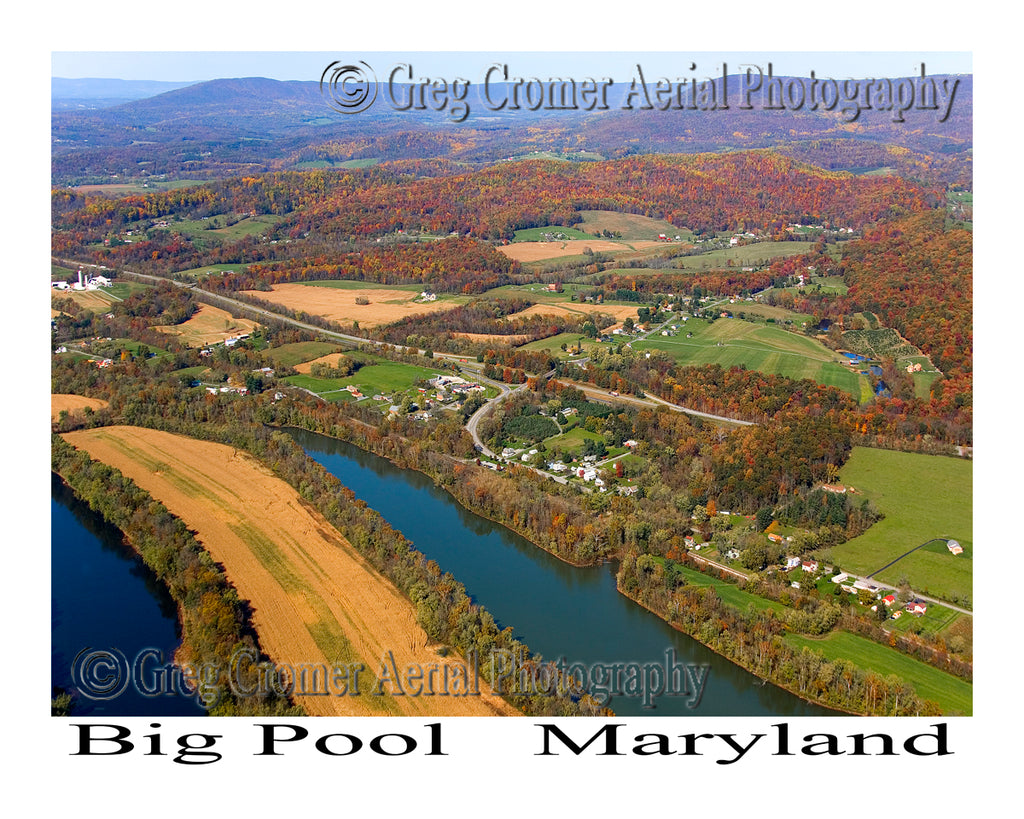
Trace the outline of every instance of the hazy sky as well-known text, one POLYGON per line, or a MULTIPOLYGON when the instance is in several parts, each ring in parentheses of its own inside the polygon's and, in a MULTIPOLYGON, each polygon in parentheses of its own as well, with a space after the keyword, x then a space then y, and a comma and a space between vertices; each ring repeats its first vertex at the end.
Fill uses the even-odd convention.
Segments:
POLYGON ((334 52, 88 52, 52 51, 52 76, 71 78, 108 78, 174 81, 200 81, 219 78, 260 76, 281 80, 319 80, 325 67, 335 60, 367 62, 382 80, 396 64, 412 64, 415 77, 462 78, 477 82, 492 63, 508 64, 510 76, 579 78, 608 76, 617 80, 630 80, 638 63, 647 78, 718 75, 724 61, 732 74, 740 72, 742 64, 756 65, 766 72, 771 62, 775 74, 806 76, 813 70, 821 78, 905 77, 918 75, 924 62, 928 73, 973 73, 971 52, 774 52, 620 51, 589 52, 537 51, 503 52, 406 51, 392 52, 347 50, 334 52))

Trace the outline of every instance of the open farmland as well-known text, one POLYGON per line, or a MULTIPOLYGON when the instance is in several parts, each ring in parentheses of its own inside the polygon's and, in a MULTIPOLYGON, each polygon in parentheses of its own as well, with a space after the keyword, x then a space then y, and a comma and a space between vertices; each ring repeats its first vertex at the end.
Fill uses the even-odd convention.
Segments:
POLYGON ((637 305, 596 304, 590 303, 569 303, 555 304, 539 303, 512 315, 519 317, 534 315, 557 315, 605 314, 614 317, 617 321, 621 321, 627 317, 638 318, 637 305))
POLYGON ((121 471, 162 502, 193 531, 252 609, 252 619, 264 652, 278 665, 365 663, 367 672, 359 676, 360 696, 297 696, 295 700, 313 715, 488 715, 517 713, 495 696, 373 696, 374 674, 386 652, 392 652, 398 670, 416 665, 426 669, 446 663, 429 645, 426 633, 417 625, 413 606, 382 576, 319 514, 302 501, 298 493, 251 457, 231 447, 153 430, 120 426, 66 434, 68 442, 121 471))
POLYGON ((589 233, 598 234, 606 230, 620 234, 623 241, 646 240, 656 240, 660 234, 665 234, 670 240, 679 235, 682 241, 692 241, 692 234, 688 229, 675 226, 664 220, 634 214, 609 211, 580 211, 583 221, 576 227, 589 233))
POLYGON ((826 348, 816 340, 772 326, 752 323, 737 319, 719 319, 711 323, 699 318, 680 323, 677 335, 666 337, 655 334, 646 340, 633 342, 633 347, 638 350, 659 349, 665 351, 683 365, 699 365, 716 363, 727 368, 735 365, 797 379, 809 378, 820 384, 835 386, 849 393, 859 400, 862 395, 862 379, 866 384, 866 378, 851 370, 842 357, 826 348))
POLYGON ((225 339, 252 332, 258 324, 248 319, 236 318, 226 311, 203 302, 188 320, 178 325, 156 326, 152 329, 177 337, 189 347, 200 347, 225 341, 225 339))
POLYGON ((441 300, 430 302, 415 302, 420 292, 406 289, 365 286, 355 289, 300 283, 287 283, 274 286, 271 291, 242 291, 264 301, 347 325, 357 322, 361 328, 369 328, 391 323, 410 316, 447 310, 455 306, 459 302, 448 300, 441 300), (361 304, 356 301, 364 299, 369 303, 361 304))
POLYGON ((84 415, 85 408, 98 409, 108 406, 108 402, 104 400, 71 394, 51 394, 51 421, 57 421, 62 411, 67 411, 69 415, 84 415))
POLYGON ((511 259, 525 263, 574 256, 583 256, 586 248, 594 252, 620 253, 645 249, 665 244, 656 240, 636 241, 629 243, 599 239, 586 239, 549 242, 518 242, 496 248, 503 254, 511 259))
POLYGON ((973 463, 964 459, 855 447, 840 473, 840 481, 871 500, 884 517, 860 536, 831 549, 833 557, 845 569, 861 575, 875 573, 905 553, 935 538, 958 540, 965 551, 954 557, 943 544, 930 544, 913 552, 875 576, 879 581, 895 585, 905 577, 915 591, 955 602, 966 602, 972 598, 973 517, 972 489, 973 463))

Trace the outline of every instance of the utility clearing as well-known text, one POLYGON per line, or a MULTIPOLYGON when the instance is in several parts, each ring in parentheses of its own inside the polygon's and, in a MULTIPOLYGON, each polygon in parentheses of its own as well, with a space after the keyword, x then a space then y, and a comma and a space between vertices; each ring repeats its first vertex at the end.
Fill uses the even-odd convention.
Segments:
POLYGON ((293 697, 311 715, 487 716, 519 713, 480 682, 481 696, 454 695, 458 685, 432 696, 389 695, 397 690, 385 681, 382 695, 376 695, 384 657, 404 676, 409 668, 437 669, 435 678, 441 680, 445 665, 456 666, 460 661, 440 657, 415 619, 414 606, 290 486, 249 455, 232 447, 150 429, 118 425, 65 434, 67 442, 127 475, 183 521, 220 565, 242 598, 249 601, 261 647, 277 667, 366 666, 358 678, 358 697, 350 691, 339 695, 340 685, 319 686, 331 693, 293 697))

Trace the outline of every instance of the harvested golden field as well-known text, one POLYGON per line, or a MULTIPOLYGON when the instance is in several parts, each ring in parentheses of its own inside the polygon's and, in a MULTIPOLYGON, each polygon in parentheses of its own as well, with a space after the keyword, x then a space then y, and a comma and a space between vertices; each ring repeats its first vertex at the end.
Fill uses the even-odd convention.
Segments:
POLYGON ((354 289, 314 286, 298 283, 286 283, 273 286, 272 291, 243 291, 262 300, 345 324, 357 321, 362 329, 392 323, 408 316, 451 309, 457 302, 439 301, 415 303, 420 294, 412 291, 393 289, 354 289), (356 304, 358 298, 366 299, 368 304, 356 304))
POLYGON ((416 622, 413 606, 388 580, 379 574, 321 515, 306 504, 293 489, 250 456, 231 447, 144 428, 118 426, 65 434, 66 441, 126 474, 180 517, 223 569, 241 597, 249 602, 261 647, 277 666, 305 667, 365 664, 357 679, 360 696, 339 695, 340 685, 328 685, 331 696, 295 695, 295 701, 313 715, 481 716, 519 713, 496 696, 446 696, 437 689, 435 696, 374 696, 382 659, 390 651, 400 675, 411 667, 444 669, 457 661, 440 657, 428 644, 427 635, 416 622))
POLYGON ((51 394, 51 421, 57 421, 61 411, 67 411, 70 415, 81 414, 87 406, 94 410, 107 407, 108 401, 72 394, 51 394))
POLYGON ((239 335, 251 333, 258 325, 254 321, 234 317, 227 311, 202 302, 196 311, 187 321, 177 325, 156 326, 152 329, 177 337, 189 347, 202 347, 220 342, 239 335))
POLYGON ((527 335, 506 335, 475 333, 457 332, 452 334, 453 336, 470 340, 491 343, 508 344, 516 347, 529 341, 531 337, 527 335))
POLYGON ((570 240, 559 242, 520 242, 498 247, 499 251, 510 258, 522 262, 530 262, 570 256, 583 255, 586 247, 596 252, 620 253, 626 251, 643 249, 665 243, 653 240, 643 241, 633 241, 628 243, 596 239, 594 240, 570 240))
POLYGON ((101 291, 93 290, 78 291, 74 290, 51 290, 51 305, 56 301, 71 299, 79 306, 97 313, 105 313, 109 311, 114 300, 104 295, 101 291))
POLYGON ((313 364, 325 364, 332 367, 336 366, 341 359, 345 358, 344 353, 331 353, 307 362, 296 364, 293 368, 298 372, 304 374, 310 374, 313 364))

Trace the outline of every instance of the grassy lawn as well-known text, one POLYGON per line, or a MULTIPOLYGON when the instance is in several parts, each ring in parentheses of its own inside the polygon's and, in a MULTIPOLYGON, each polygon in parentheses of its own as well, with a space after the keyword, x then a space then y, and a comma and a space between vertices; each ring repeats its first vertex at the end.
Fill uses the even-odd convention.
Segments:
POLYGON ((877 571, 900 555, 934 538, 954 538, 964 547, 964 554, 954 556, 939 544, 919 549, 878 575, 880 581, 895 584, 904 576, 915 591, 955 601, 954 595, 962 600, 971 599, 973 584, 972 555, 972 506, 973 463, 961 459, 856 447, 840 473, 840 480, 871 500, 886 517, 862 535, 832 549, 832 555, 843 568, 864 575, 877 571))
MULTIPOLYGON (((604 442, 605 440, 603 435, 586 430, 581 427, 576 427, 568 432, 543 440, 548 452, 556 454, 579 456, 582 450, 585 440, 590 440, 604 442)), ((564 428, 564 422, 560 422, 564 428)))
POLYGON ((946 673, 915 659, 862 637, 845 632, 834 632, 823 638, 810 638, 802 635, 790 634, 785 637, 786 642, 797 648, 804 647, 822 654, 828 660, 845 659, 863 669, 872 671, 883 676, 895 675, 910 684, 921 698, 936 702, 944 713, 971 715, 973 688, 971 683, 946 673))
POLYGON ((695 365, 717 363, 727 368, 738 364, 753 370, 782 375, 796 379, 808 378, 818 383, 837 387, 860 399, 862 395, 862 382, 868 380, 840 362, 842 358, 826 348, 816 340, 769 325, 756 324, 736 319, 721 319, 711 322, 700 319, 692 319, 681 325, 677 335, 670 337, 655 335, 646 340, 632 343, 635 350, 662 349, 682 364, 695 365), (686 333, 693 333, 692 338, 686 338, 686 333))

